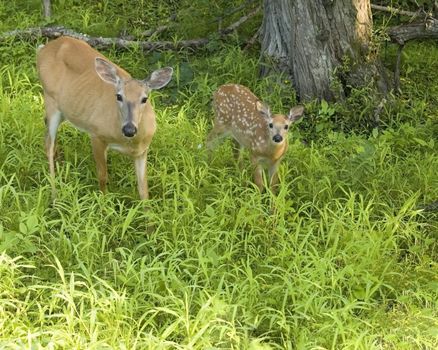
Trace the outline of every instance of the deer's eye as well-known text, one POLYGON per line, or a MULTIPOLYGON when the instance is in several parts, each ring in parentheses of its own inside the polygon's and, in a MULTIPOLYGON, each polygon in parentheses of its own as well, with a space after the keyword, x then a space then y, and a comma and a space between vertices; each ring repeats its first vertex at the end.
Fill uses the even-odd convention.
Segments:
POLYGON ((269 128, 273 129, 271 128, 273 128, 273 123, 269 123, 269 128))
POLYGON ((147 97, 143 97, 141 100, 142 105, 143 104, 147 102, 147 97))
POLYGON ((288 130, 288 127, 290 126, 286 125, 284 127, 285 130, 288 130))
POLYGON ((119 101, 122 102, 123 100, 123 98, 121 94, 116 94, 116 98, 118 102, 119 101))

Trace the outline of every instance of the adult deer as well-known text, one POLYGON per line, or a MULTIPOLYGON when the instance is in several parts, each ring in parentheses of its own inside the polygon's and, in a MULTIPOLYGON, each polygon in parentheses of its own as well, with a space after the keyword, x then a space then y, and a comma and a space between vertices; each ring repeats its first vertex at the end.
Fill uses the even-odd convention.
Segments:
POLYGON ((151 90, 163 88, 170 80, 173 72, 172 68, 168 67, 154 71, 148 79, 142 80, 133 79, 126 71, 111 62, 84 42, 70 37, 62 37, 48 43, 37 52, 37 68, 44 92, 46 132, 45 146, 48 160, 52 187, 52 198, 56 195, 55 182, 54 147, 59 124, 64 120, 70 121, 75 127, 90 134, 93 153, 97 169, 100 190, 105 193, 107 182, 107 149, 111 148, 133 157, 138 185, 140 199, 148 199, 147 168, 147 152, 156 129, 155 113, 148 98, 151 90))
POLYGON ((278 182, 277 169, 288 148, 287 134, 290 124, 300 119, 304 111, 304 106, 296 106, 291 109, 288 115, 271 114, 270 108, 260 101, 247 87, 236 84, 227 84, 222 86, 214 93, 213 102, 215 113, 214 127, 207 137, 207 147, 211 149, 216 139, 231 135, 241 147, 249 149, 254 167, 254 183, 263 191, 263 181, 262 172, 264 163, 268 166, 270 185, 275 186, 278 182))

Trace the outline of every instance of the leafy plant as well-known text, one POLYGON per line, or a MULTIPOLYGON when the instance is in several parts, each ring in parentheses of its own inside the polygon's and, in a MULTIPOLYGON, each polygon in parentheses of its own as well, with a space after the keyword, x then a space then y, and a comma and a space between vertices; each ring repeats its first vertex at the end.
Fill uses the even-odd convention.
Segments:
MULTIPOLYGON (((111 50, 104 53, 137 77, 147 76, 154 68, 172 64, 176 76, 169 87, 151 95, 157 114, 158 128, 149 153, 148 166, 151 197, 147 213, 136 196, 135 176, 125 156, 109 152, 110 193, 99 194, 88 136, 66 124, 60 127, 56 185, 59 190, 57 201, 52 204, 43 140, 45 131, 41 91, 34 66, 35 44, 7 39, 0 48, 0 347, 46 349, 352 349, 432 349, 437 347, 437 217, 433 211, 424 209, 438 198, 436 145, 438 105, 437 47, 424 42, 406 45, 402 77, 403 94, 383 109, 378 129, 372 123, 374 103, 365 89, 354 91, 345 103, 306 102, 306 116, 290 132, 290 147, 278 171, 282 182, 278 193, 259 193, 252 182, 249 158, 240 170, 231 156, 231 145, 226 142, 209 154, 203 145, 213 119, 210 99, 217 87, 228 82, 244 83, 276 111, 284 113, 298 102, 289 82, 258 78, 258 54, 231 43, 216 42, 214 50, 148 53, 144 56, 138 48, 123 52, 111 50)), ((180 2, 116 1, 83 2, 66 0, 54 2, 55 20, 82 28, 140 31, 147 25, 164 22, 180 2), (127 16, 111 27, 117 13, 127 16)), ((40 1, 14 2, 0 16, 2 30, 41 24, 40 1)), ((223 11, 227 1, 214 2, 212 13, 223 11)), ((388 49, 388 64, 394 52, 388 49)))

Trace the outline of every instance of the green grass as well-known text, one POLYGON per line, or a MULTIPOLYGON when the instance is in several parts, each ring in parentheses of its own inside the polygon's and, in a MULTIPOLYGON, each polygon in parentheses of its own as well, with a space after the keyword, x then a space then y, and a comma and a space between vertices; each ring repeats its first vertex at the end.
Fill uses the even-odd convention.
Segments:
POLYGON ((248 156, 243 170, 239 170, 232 158, 231 145, 227 141, 216 148, 210 161, 203 144, 212 121, 211 94, 221 83, 234 81, 247 85, 279 111, 285 111, 296 102, 289 85, 257 79, 257 54, 243 52, 230 43, 215 51, 198 54, 160 53, 144 57, 140 51, 106 53, 137 76, 145 76, 157 66, 173 65, 177 74, 168 88, 155 94, 153 100, 158 116, 158 128, 149 153, 150 210, 145 212, 137 194, 133 166, 131 160, 114 152, 109 156, 110 192, 104 195, 99 192, 88 137, 67 124, 60 127, 56 185, 59 191, 57 202, 51 206, 48 167, 43 147, 44 131, 42 97, 34 66, 35 43, 9 41, 0 46, 0 349, 407 349, 435 349, 438 345, 437 213, 421 209, 438 198, 438 90, 438 49, 431 44, 419 43, 406 46, 402 73, 403 95, 386 106, 382 114, 382 129, 373 131, 364 127, 344 128, 337 124, 340 120, 371 119, 373 110, 366 91, 358 91, 343 105, 332 105, 333 115, 319 102, 306 103, 307 117, 291 131, 290 149, 280 168, 281 186, 278 195, 259 193, 252 182, 248 156))

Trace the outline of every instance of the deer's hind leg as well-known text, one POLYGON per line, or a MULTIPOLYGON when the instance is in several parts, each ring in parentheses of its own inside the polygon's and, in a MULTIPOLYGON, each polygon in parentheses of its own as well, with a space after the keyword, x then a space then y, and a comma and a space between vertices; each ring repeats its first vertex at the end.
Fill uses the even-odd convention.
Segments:
POLYGON ((220 140, 227 136, 227 129, 225 125, 218 123, 216 123, 213 128, 208 135, 206 143, 207 149, 212 150, 220 140))

